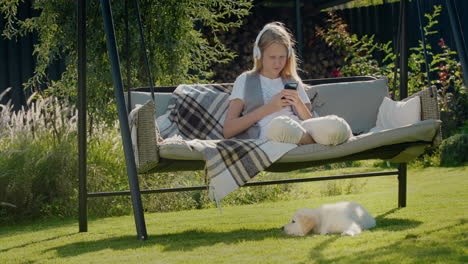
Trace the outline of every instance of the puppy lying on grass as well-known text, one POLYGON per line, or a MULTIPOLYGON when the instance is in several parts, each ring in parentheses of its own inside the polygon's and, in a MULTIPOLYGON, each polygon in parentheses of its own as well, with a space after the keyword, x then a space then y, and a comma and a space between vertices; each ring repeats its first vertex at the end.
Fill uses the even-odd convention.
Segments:
POLYGON ((303 236, 309 233, 314 233, 324 235, 334 233, 341 233, 341 235, 353 236, 358 234, 363 230, 373 228, 376 224, 375 220, 364 207, 357 203, 353 202, 340 202, 333 204, 326 204, 314 209, 304 208, 297 210, 293 215, 291 222, 282 227, 285 234, 293 236, 303 236))

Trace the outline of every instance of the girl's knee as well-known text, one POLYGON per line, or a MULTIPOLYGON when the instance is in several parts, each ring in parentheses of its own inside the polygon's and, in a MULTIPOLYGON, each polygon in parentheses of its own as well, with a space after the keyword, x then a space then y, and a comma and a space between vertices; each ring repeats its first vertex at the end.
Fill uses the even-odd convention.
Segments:
POLYGON ((286 116, 280 116, 273 119, 269 124, 267 129, 266 138, 273 141, 277 142, 286 143, 299 144, 303 138, 306 133, 305 129, 296 121, 286 116))
POLYGON ((317 143, 325 145, 337 145, 342 143, 348 140, 352 136, 352 132, 350 127, 348 123, 342 118, 335 115, 326 116, 317 118, 313 118, 302 122, 302 126, 304 127, 308 134, 310 134, 317 143))

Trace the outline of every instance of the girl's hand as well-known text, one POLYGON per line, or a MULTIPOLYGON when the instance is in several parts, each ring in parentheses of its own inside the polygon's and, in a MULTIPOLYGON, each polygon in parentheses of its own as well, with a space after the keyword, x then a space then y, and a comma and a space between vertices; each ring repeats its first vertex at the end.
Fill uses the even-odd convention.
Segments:
POLYGON ((284 89, 279 93, 280 95, 285 98, 283 100, 289 105, 297 106, 302 102, 297 91, 298 90, 284 89))
POLYGON ((273 96, 271 100, 268 104, 272 112, 280 111, 281 110, 286 107, 290 105, 289 101, 286 99, 282 93, 278 93, 273 96))

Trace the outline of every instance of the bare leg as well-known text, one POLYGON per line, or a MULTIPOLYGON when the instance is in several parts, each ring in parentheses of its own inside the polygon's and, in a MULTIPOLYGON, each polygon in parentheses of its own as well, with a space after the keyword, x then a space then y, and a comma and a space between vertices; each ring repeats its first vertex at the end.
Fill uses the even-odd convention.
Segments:
POLYGON ((316 143, 315 141, 310 134, 306 133, 304 133, 301 139, 298 144, 302 145, 303 144, 312 144, 316 143))

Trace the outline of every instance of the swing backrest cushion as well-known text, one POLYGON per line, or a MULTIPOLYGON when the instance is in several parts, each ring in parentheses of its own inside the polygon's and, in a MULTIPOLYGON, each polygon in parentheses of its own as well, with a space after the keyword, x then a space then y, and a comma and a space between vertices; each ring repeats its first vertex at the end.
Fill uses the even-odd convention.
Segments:
MULTIPOLYGON (((155 105, 156 117, 158 117, 162 115, 166 112, 169 102, 173 94, 169 93, 155 93, 155 101, 156 99, 155 105)), ((136 104, 141 104, 141 105, 145 104, 148 100, 152 100, 151 93, 147 92, 132 92, 131 97, 132 109, 134 109, 136 104)), ((125 97, 127 97, 127 93, 125 93, 125 97)))
POLYGON ((313 98, 312 103, 312 108, 319 116, 336 115, 346 120, 350 126, 354 134, 359 134, 368 132, 371 128, 375 127, 379 108, 383 100, 388 94, 387 79, 375 79, 377 80, 351 82, 347 82, 315 85, 308 87, 307 92, 310 98, 313 98))
MULTIPOLYGON (((322 84, 306 87, 309 97, 313 99, 312 102, 313 110, 321 116, 332 115, 336 115, 346 120, 350 126, 354 134, 366 133, 372 128, 376 126, 377 117, 379 108, 383 100, 388 94, 387 79, 375 79, 377 80, 348 82, 322 84)), ((156 104, 156 118, 162 115, 166 112, 172 93, 155 93, 156 104)), ((137 104, 143 104, 152 99, 151 93, 145 92, 132 92, 132 108, 137 104)))

